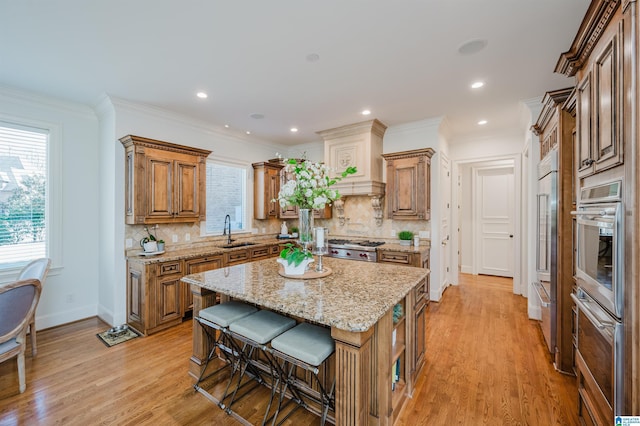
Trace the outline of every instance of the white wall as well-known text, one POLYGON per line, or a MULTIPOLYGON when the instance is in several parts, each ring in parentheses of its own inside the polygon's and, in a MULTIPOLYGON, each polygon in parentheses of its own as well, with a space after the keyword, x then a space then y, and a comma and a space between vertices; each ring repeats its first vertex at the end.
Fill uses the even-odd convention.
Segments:
POLYGON ((0 87, 0 115, 3 119, 54 124, 59 128, 62 169, 59 178, 61 188, 52 189, 52 193, 57 194, 62 216, 58 224, 61 228, 59 244, 61 257, 55 260, 45 285, 36 314, 36 328, 41 329, 69 322, 97 314, 97 297, 99 281, 99 245, 100 225, 98 164, 98 121, 92 109, 86 106, 69 103, 6 87, 0 87))
MULTIPOLYGON (((525 140, 523 134, 511 133, 495 133, 476 138, 470 137, 462 139, 455 139, 450 146, 453 176, 452 182, 455 186, 460 175, 461 190, 453 189, 453 205, 461 207, 453 210, 452 229, 458 224, 460 228, 460 234, 453 237, 452 246, 452 253, 460 252, 460 259, 456 256, 452 256, 452 265, 456 272, 459 268, 463 272, 470 274, 473 260, 472 231, 472 207, 473 188, 471 188, 473 167, 480 165, 488 165, 493 164, 497 161, 510 161, 514 166, 516 188, 520 188, 520 184, 523 180, 521 174, 522 153, 525 140)), ((515 263, 514 278, 514 291, 519 294, 524 291, 524 283, 528 266, 522 263, 521 257, 517 256, 515 263)), ((516 256, 522 251, 522 246, 528 241, 521 231, 516 237, 516 256)), ((521 203, 519 190, 515 195, 519 211, 521 203)), ((514 224, 521 229, 519 216, 514 224)))

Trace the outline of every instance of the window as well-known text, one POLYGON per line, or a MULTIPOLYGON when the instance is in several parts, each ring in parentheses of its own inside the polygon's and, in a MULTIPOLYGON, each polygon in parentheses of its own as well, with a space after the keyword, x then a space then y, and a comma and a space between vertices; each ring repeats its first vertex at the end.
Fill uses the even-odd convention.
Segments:
POLYGON ((236 231, 247 231, 246 205, 247 179, 247 170, 245 166, 237 165, 230 163, 219 163, 208 159, 206 173, 206 234, 222 234, 226 215, 230 215, 231 223, 231 230, 236 231))
POLYGON ((41 129, 0 122, 0 270, 17 268, 34 259, 48 256, 47 242, 49 237, 48 226, 49 221, 48 206, 48 151, 49 131, 41 129))

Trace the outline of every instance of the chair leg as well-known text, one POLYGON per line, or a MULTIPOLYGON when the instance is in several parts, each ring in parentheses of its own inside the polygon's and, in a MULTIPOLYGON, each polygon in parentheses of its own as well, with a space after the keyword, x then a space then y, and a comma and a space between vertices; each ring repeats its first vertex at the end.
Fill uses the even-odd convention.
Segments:
POLYGON ((18 368, 19 384, 20 393, 23 393, 26 389, 25 366, 25 358, 24 351, 23 351, 18 354, 17 359, 18 368))
POLYGON ((35 320, 34 320, 30 323, 29 328, 30 337, 31 341, 32 357, 35 357, 37 354, 37 352, 36 335, 35 320))

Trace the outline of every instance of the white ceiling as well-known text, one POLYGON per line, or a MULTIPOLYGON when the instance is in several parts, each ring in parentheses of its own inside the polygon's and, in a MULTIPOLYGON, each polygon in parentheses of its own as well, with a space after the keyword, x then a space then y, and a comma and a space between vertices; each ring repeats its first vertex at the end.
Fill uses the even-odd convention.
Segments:
POLYGON ((553 73, 558 56, 569 48, 590 1, 584 0, 270 0, 133 0, 88 1, 84 0, 0 0, 0 84, 92 105, 104 94, 172 110, 219 127, 227 123, 234 131, 251 131, 254 137, 283 144, 296 144, 320 140, 315 132, 369 119, 359 114, 365 107, 388 126, 431 118, 446 116, 453 139, 523 128, 519 118, 519 102, 542 96, 546 91, 570 86, 574 81, 553 73), (457 48, 472 39, 487 39, 486 49, 471 55, 460 55, 457 48), (486 81, 485 88, 472 92, 468 86, 476 80, 486 81), (208 92, 207 100, 195 98, 198 91, 208 92), (475 123, 482 117, 490 122, 481 128, 475 123), (320 56, 315 62, 306 59, 311 53, 320 56), (293 125, 301 129, 296 135, 288 131, 293 125), (264 114, 262 120, 249 117, 255 113, 264 114))

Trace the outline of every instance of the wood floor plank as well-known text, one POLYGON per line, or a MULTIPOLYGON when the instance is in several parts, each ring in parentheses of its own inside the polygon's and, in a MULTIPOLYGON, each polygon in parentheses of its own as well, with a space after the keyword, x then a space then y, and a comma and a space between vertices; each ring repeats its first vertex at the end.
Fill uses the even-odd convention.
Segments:
MULTIPOLYGON (((511 293, 511 279, 462 275, 460 285, 448 288, 440 303, 431 303, 427 315, 427 353, 423 372, 397 423, 403 426, 438 425, 577 425, 575 378, 562 375, 554 370, 545 348, 537 323, 526 318, 527 300, 511 293)), ((178 326, 151 336, 139 338, 108 348, 94 335, 109 327, 99 319, 93 318, 38 332, 38 357, 32 358, 28 347, 26 360, 27 390, 19 395, 16 362, 12 361, 0 364, 0 425, 234 425, 239 424, 201 395, 194 392, 187 372, 191 346, 191 321, 186 321, 178 326)), ((268 393, 259 390, 236 407, 255 422, 261 420, 268 393)), ((299 409, 286 424, 300 426, 318 424, 317 418, 299 409)))

